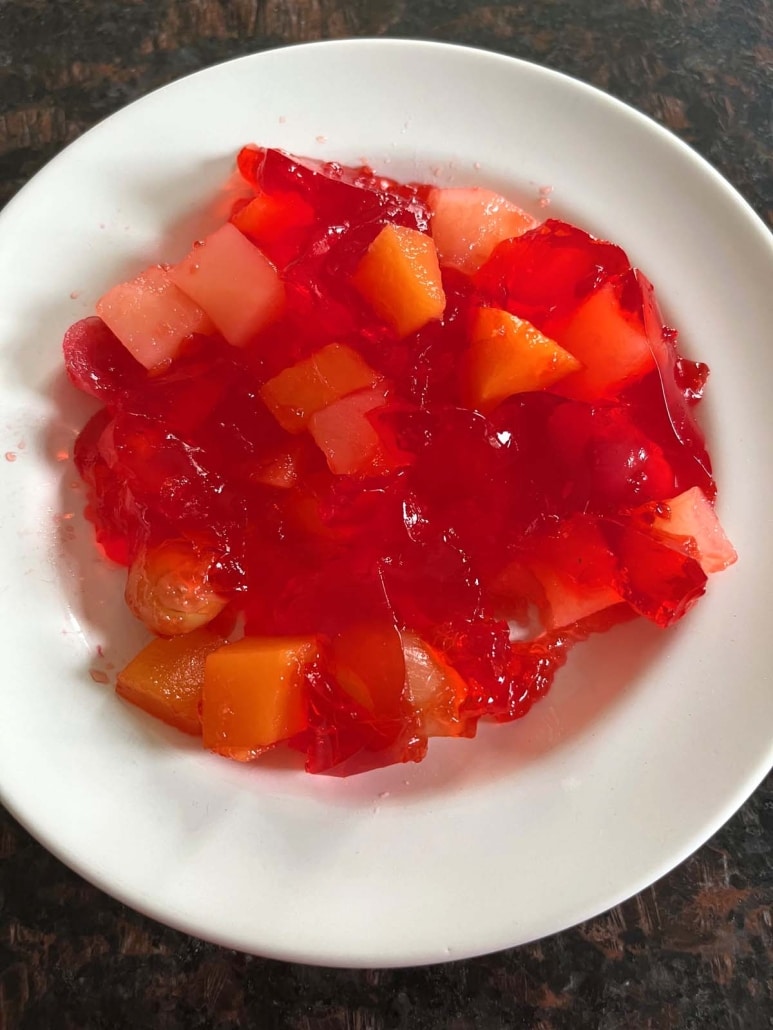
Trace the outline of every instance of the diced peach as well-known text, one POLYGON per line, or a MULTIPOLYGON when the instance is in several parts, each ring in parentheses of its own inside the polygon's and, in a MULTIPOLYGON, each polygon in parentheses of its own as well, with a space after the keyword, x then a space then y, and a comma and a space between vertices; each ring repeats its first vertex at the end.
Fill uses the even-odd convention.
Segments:
POLYGON ((297 193, 270 194, 265 192, 260 192, 231 215, 231 221, 237 228, 281 266, 297 254, 298 243, 303 237, 304 231, 314 224, 314 209, 297 193))
POLYGON ((641 525, 650 527, 654 533, 699 562, 704 572, 708 575, 725 569, 737 560, 737 553, 725 533, 713 507, 701 489, 696 486, 673 498, 644 506, 633 513, 634 520, 641 525))
POLYGON ((166 639, 156 639, 146 646, 126 667, 117 678, 116 692, 126 700, 136 705, 151 715, 189 734, 201 735, 199 706, 204 678, 204 669, 207 656, 222 646, 227 638, 207 628, 202 628, 182 636, 166 639))
POLYGON ((388 224, 375 238, 360 262, 352 280, 357 289, 378 315, 394 329, 401 338, 409 335, 431 321, 442 318, 446 302, 435 244, 429 236, 414 229, 388 224))
POLYGON ((311 356, 296 363, 266 382, 260 391, 261 398, 282 427, 290 433, 300 433, 305 429, 311 416, 347 394, 375 385, 381 377, 349 346, 333 343, 322 348, 311 356))
POLYGON ((474 274, 488 258, 499 242, 516 237, 537 226, 537 220, 495 192, 480 188, 434 188, 429 192, 428 205, 432 214, 431 233, 436 245, 441 266, 455 268, 468 275, 474 274))
POLYGON ((422 730, 427 736, 467 736, 470 729, 460 714, 461 705, 467 694, 467 687, 458 672, 444 660, 440 653, 416 634, 405 631, 400 634, 402 642, 405 667, 406 690, 409 701, 419 716, 422 730))
POLYGON ((331 472, 343 475, 357 475, 382 472, 403 464, 398 455, 390 453, 383 439, 368 416, 386 404, 386 389, 380 386, 347 395, 313 415, 309 422, 309 429, 313 438, 324 454, 331 472))
POLYGON ((215 330, 211 320, 197 304, 174 284, 167 268, 158 265, 150 267, 131 280, 113 287, 96 303, 96 312, 131 354, 146 368, 150 370, 165 366, 177 356, 184 341, 193 334, 209 334, 215 330))
POLYGON ((276 269, 266 256, 232 224, 226 223, 196 246, 188 256, 170 270, 173 282, 205 311, 226 340, 234 346, 244 346, 277 317, 285 304, 284 288, 276 269))
POLYGON ((655 360, 641 315, 641 296, 639 290, 638 299, 639 312, 624 307, 621 299, 623 290, 638 291, 632 272, 606 283, 589 295, 569 321, 555 331, 554 335, 559 344, 577 358, 583 367, 555 387, 555 393, 580 400, 614 399, 626 385, 636 381, 655 368, 655 360))
POLYGON ((249 637, 223 646, 206 658, 202 696, 202 726, 204 746, 224 756, 246 761, 258 756, 263 750, 304 730, 307 725, 307 707, 305 694, 304 665, 318 657, 318 646, 313 638, 281 637, 249 637))
POLYGON ((479 307, 472 318, 471 341, 465 360, 465 391, 469 405, 487 414, 508 397, 520 393, 547 389, 567 375, 581 368, 580 362, 553 340, 545 336, 530 323, 500 309, 479 307))

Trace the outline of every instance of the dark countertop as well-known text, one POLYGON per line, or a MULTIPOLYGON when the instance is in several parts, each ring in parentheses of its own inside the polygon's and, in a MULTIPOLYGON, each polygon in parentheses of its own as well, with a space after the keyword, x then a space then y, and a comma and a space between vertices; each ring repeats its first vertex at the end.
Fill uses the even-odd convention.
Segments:
MULTIPOLYGON (((239 955, 168 930, 115 902, 77 877, 41 848, 4 812, 0 818, 0 1028, 32 1030, 237 1027, 303 1030, 473 1029, 620 1030, 727 1027, 748 1030, 773 1027, 773 779, 769 779, 723 830, 686 863, 644 893, 595 920, 536 944, 474 960, 416 970, 344 971, 297 966, 239 955)), ((588 5, 566 0, 525 3, 419 0, 0 0, 0 206, 66 144, 103 117, 157 86, 219 60, 285 43, 357 35, 415 36, 484 46, 548 65, 600 86, 666 125, 705 156, 734 184, 769 224, 773 224, 773 5, 767 0, 598 0, 588 5)))

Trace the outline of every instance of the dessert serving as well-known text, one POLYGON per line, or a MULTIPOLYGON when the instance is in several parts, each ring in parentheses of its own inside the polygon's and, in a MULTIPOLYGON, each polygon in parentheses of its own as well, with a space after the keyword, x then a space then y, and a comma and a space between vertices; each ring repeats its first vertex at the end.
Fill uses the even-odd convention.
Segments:
POLYGON ((344 775, 424 757, 432 736, 473 737, 480 718, 508 721, 522 717, 547 690, 575 644, 626 619, 643 616, 665 629, 679 621, 704 592, 708 577, 736 560, 715 513, 711 462, 694 413, 708 379, 707 365, 680 356, 676 332, 664 325, 651 283, 619 247, 558 219, 539 221, 508 199, 484 189, 397 183, 372 172, 248 145, 238 155, 238 169, 250 194, 236 202, 229 219, 174 265, 155 265, 113 288, 64 337, 65 364, 71 381, 103 405, 79 434, 74 457, 88 494, 87 513, 105 557, 127 568, 126 604, 156 637, 118 675, 118 694, 230 759, 249 761, 282 744, 301 752, 308 772, 344 775))

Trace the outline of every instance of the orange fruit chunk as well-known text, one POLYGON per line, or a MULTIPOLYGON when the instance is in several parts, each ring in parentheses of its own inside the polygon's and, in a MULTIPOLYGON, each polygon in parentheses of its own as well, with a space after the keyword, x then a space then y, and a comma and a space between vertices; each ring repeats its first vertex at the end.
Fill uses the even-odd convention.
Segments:
POLYGON ((380 375, 370 367, 358 353, 346 345, 331 343, 309 357, 295 363, 267 381, 260 390, 261 398, 282 427, 290 433, 300 433, 305 429, 312 415, 350 393, 373 386, 380 380, 380 375))
POLYGON ((570 373, 581 368, 580 362, 553 340, 543 334, 529 322, 497 308, 478 308, 472 319, 471 342, 466 357, 465 394, 470 405, 486 415, 508 397, 520 393, 547 389, 570 373))
POLYGON ((304 685, 304 665, 318 657, 318 647, 314 638, 294 637, 248 637, 238 641, 226 644, 207 657, 202 695, 202 725, 204 746, 224 756, 244 761, 257 757, 264 749, 296 735, 307 727, 307 710, 304 685))
POLYGON ((353 284, 379 317, 389 324, 401 338, 410 335, 428 322, 442 318, 446 301, 435 244, 429 236, 415 229, 388 224, 375 238, 360 262, 352 278, 353 284))
POLYGON ((205 627, 182 636, 151 641, 118 675, 116 689, 119 696, 141 708, 149 714, 191 735, 201 735, 201 724, 198 710, 204 678, 204 670, 206 657, 225 643, 225 637, 205 627))

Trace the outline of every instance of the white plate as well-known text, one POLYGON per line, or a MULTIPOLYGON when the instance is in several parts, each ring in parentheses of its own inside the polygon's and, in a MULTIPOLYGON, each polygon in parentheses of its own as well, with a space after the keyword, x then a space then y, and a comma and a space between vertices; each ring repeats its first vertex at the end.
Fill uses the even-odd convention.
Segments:
POLYGON ((771 765, 771 559, 773 247, 764 226, 731 188, 695 154, 652 122, 587 86, 549 71, 493 54, 427 43, 364 40, 304 46, 237 60, 182 80, 130 106, 78 140, 34 179, 0 217, 0 351, 3 451, 17 459, 0 462, 1 623, 0 784, 5 805, 40 841, 79 873, 120 899, 163 922, 230 947, 287 959, 356 966, 424 963, 491 951, 549 934, 598 913, 647 885, 696 849, 747 797, 771 765), (741 556, 738 565, 711 583, 708 596, 673 633, 628 625, 578 651, 550 697, 518 725, 484 728, 477 741, 435 741, 424 765, 395 768, 345 780, 309 777, 281 762, 249 768, 227 763, 122 702, 88 673, 126 660, 142 638, 121 606, 122 576, 97 561, 83 519, 56 519, 82 506, 70 461, 58 461, 88 412, 63 382, 59 343, 67 324, 84 315, 107 286, 161 257, 174 260, 223 213, 211 204, 240 144, 250 140, 345 161, 369 160, 386 173, 498 187, 538 210, 539 187, 553 186, 550 209, 622 244, 655 283, 686 350, 710 362, 713 374, 704 410, 720 485, 720 512, 741 556))

